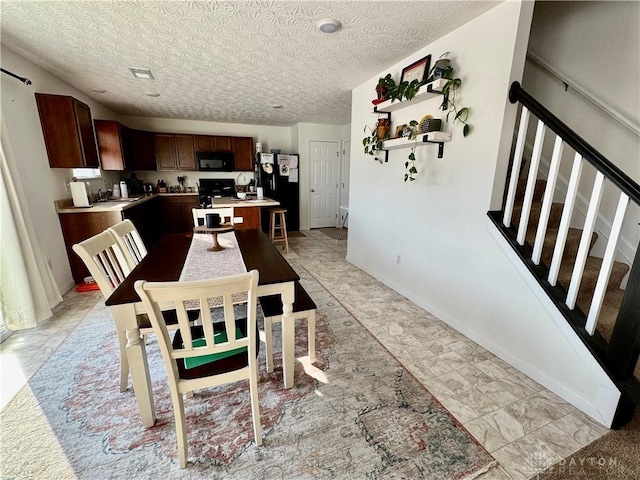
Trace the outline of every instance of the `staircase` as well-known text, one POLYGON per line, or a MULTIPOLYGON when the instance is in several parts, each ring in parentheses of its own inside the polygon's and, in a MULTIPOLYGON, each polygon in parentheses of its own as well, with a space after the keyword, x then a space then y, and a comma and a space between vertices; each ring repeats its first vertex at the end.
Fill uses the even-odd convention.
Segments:
MULTIPOLYGON (((614 261, 604 297, 596 329, 606 342, 610 341, 617 317, 625 292, 621 287, 624 278, 630 270, 630 266, 625 263, 614 261)), ((583 274, 576 302, 577 307, 583 314, 589 311, 593 297, 599 273, 602 266, 602 258, 589 254, 586 260, 583 274)), ((575 228, 569 228, 557 282, 563 288, 568 291, 576 259, 583 230, 575 228)), ((552 203, 542 250, 541 261, 547 268, 551 264, 554 247, 556 243, 564 204, 560 203, 552 203)), ((540 218, 543 196, 547 183, 544 179, 537 179, 527 228, 526 241, 529 245, 533 245, 537 228, 540 218)), ((518 185, 511 223, 511 227, 515 229, 521 216, 527 179, 520 179, 518 185)), ((598 234, 594 232, 591 237, 589 251, 591 252, 598 238, 598 234)), ((640 379, 640 360, 635 366, 634 375, 640 379)))
POLYGON ((511 102, 521 103, 521 118, 501 210, 487 212, 490 218, 571 327, 621 392, 612 427, 619 428, 632 420, 636 405, 640 403, 640 368, 637 361, 640 356, 640 248, 633 246, 635 253, 626 251, 633 261, 626 262, 617 261, 624 257, 618 244, 622 230, 636 237, 635 214, 626 216, 629 207, 640 211, 640 186, 588 144, 514 82, 509 95, 511 102), (595 168, 595 176, 583 221, 578 221, 576 205, 582 172, 585 164, 595 168), (558 195, 561 165, 569 166, 564 154, 565 144, 575 151, 565 195, 558 195), (531 156, 525 161, 524 154, 530 114, 538 118, 531 156), (541 168, 541 159, 547 131, 555 135, 551 160, 547 169, 541 168), (595 232, 598 222, 611 225, 605 229, 598 227, 604 235, 600 243, 606 244, 601 258, 592 254, 599 235, 595 232), (618 199, 614 214, 600 209, 606 182, 609 200, 618 199), (555 203, 554 198, 564 197, 564 203, 555 203), (621 288, 626 279, 626 289, 621 288))

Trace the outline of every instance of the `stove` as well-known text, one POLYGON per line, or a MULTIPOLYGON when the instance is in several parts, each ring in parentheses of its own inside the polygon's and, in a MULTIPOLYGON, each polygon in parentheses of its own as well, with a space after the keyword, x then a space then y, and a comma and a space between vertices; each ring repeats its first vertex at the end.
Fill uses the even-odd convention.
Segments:
POLYGON ((235 183, 234 179, 199 179, 199 202, 200 208, 212 208, 212 198, 229 197, 235 197, 235 183))

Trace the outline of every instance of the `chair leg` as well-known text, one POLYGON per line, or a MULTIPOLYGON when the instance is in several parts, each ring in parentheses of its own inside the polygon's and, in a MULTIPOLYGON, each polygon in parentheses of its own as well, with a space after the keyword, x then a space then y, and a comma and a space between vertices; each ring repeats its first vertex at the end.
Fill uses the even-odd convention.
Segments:
POLYGON ((269 238, 272 243, 275 235, 275 213, 273 212, 271 212, 270 221, 270 231, 269 238))
POLYGON ((185 393, 186 398, 193 398, 194 396, 194 391, 190 391, 185 393))
POLYGON ((186 426, 184 410, 184 406, 182 394, 177 391, 177 388, 172 388, 172 397, 176 430, 176 437, 178 448, 179 464, 180 468, 186 468, 188 455, 186 432, 186 426))
POLYGON ((126 332, 122 331, 122 332, 118 331, 118 336, 120 355, 120 392, 124 392, 128 389, 128 384, 129 368, 128 359, 126 353, 126 347, 127 343, 126 332))
POLYGON ((287 254, 289 253, 288 240, 286 224, 285 215, 284 213, 281 213, 281 217, 280 221, 281 227, 281 233, 284 238, 283 249, 284 250, 285 250, 287 254))
POLYGON ((310 363, 315 363, 316 359, 315 348, 315 343, 316 321, 316 311, 311 309, 308 313, 307 322, 308 320, 308 349, 309 359, 310 363))
POLYGON ((266 360, 266 368, 268 373, 272 373, 274 371, 273 352, 272 326, 272 321, 271 317, 264 316, 265 340, 265 346, 266 354, 265 352, 266 360))
POLYGON ((257 360, 250 368, 250 391, 252 415, 254 434, 256 445, 262 445, 262 431, 261 427, 259 407, 258 391, 257 360))

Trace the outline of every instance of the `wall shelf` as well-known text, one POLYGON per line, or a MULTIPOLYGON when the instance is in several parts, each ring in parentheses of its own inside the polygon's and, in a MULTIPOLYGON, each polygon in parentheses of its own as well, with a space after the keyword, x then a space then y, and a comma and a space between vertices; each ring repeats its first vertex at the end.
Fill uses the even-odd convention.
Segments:
MULTIPOLYGON (((452 136, 451 133, 436 131, 417 135, 416 139, 409 139, 405 137, 387 140, 383 142, 383 150, 386 151, 399 148, 410 148, 414 146, 420 146, 429 143, 436 143, 439 145, 438 154, 438 159, 443 157, 444 143, 451 141, 452 136)), ((388 152, 387 157, 384 161, 388 161, 388 152)))
POLYGON ((389 113, 408 106, 414 104, 433 98, 437 97, 442 95, 442 89, 448 80, 441 78, 420 87, 415 96, 410 100, 405 100, 401 101, 395 100, 387 100, 375 106, 374 109, 374 113, 389 113))

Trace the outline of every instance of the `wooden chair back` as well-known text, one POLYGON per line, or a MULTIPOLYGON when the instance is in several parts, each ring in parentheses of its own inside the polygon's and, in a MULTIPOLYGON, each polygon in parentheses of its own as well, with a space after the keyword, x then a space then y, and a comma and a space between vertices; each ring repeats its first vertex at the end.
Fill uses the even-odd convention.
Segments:
POLYGON ((125 254, 112 233, 106 230, 79 243, 72 246, 72 248, 83 261, 89 272, 98 285, 105 299, 107 299, 126 277, 130 273, 131 268, 125 254))
POLYGON ((220 215, 220 223, 230 223, 232 226, 234 223, 234 207, 222 207, 220 208, 192 209, 193 220, 194 222, 194 227, 205 224, 205 215, 208 213, 216 213, 220 215))
POLYGON ((147 254, 147 250, 141 237, 135 226, 131 220, 127 219, 107 229, 114 235, 114 236, 121 249, 124 253, 130 269, 133 269, 147 254))

